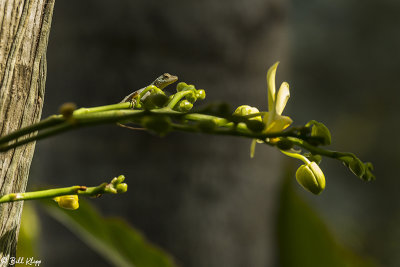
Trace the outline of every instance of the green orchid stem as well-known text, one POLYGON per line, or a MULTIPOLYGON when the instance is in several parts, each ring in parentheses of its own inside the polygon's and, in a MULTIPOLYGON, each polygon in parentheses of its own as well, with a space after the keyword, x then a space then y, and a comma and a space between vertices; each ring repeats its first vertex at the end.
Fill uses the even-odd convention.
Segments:
MULTIPOLYGON (((93 109, 75 113, 68 119, 66 119, 61 116, 61 121, 56 122, 59 123, 53 127, 48 127, 48 129, 43 129, 43 125, 40 123, 29 126, 29 131, 24 128, 10 134, 17 137, 17 138, 27 134, 36 132, 38 124, 43 131, 41 131, 35 135, 15 142, 10 144, 1 144, 3 143, 7 143, 2 140, 14 140, 7 135, 0 139, 0 152, 4 152, 8 150, 31 142, 49 137, 76 128, 92 125, 110 123, 120 122, 132 119, 135 119, 150 115, 159 116, 159 115, 180 116, 185 115, 180 112, 174 111, 168 108, 163 108, 149 111, 143 110, 120 109, 97 112, 93 112, 93 109)), ((123 108, 128 106, 131 104, 127 102, 114 105, 114 107, 123 108)), ((104 106, 105 110, 109 109, 111 106, 104 106)), ((100 110, 103 107, 99 107, 100 110)))
MULTIPOLYGON (((66 119, 61 116, 56 118, 58 123, 53 128, 49 123, 48 129, 44 129, 43 124, 41 122, 19 130, 11 134, 9 134, 17 138, 27 134, 35 132, 38 130, 43 129, 38 134, 22 140, 19 140, 11 144, 5 145, 1 145, 4 142, 11 140, 8 134, 0 139, 0 152, 3 152, 16 147, 38 140, 52 136, 72 129, 90 125, 114 122, 119 122, 117 121, 141 116, 147 111, 139 110, 111 110, 98 112, 94 112, 93 109, 87 109, 85 110, 81 109, 76 113, 74 112, 70 119, 66 119)), ((130 106, 129 102, 113 105, 119 108, 130 106)), ((105 106, 104 109, 106 110, 110 108, 110 106, 105 106)), ((98 108, 101 110, 102 106, 98 108)))
POLYGON ((348 156, 357 159, 357 158, 353 153, 347 152, 341 152, 324 149, 314 146, 303 140, 293 137, 287 137, 287 139, 291 141, 293 144, 303 148, 307 150, 313 154, 317 154, 322 156, 326 156, 332 158, 338 159, 341 157, 348 156))
POLYGON ((298 153, 292 153, 287 151, 281 150, 280 150, 282 153, 288 156, 302 160, 305 164, 309 164, 310 162, 306 157, 298 153))
POLYGON ((15 202, 15 201, 32 200, 50 198, 67 195, 77 195, 90 196, 95 197, 100 195, 109 193, 114 194, 125 192, 126 191, 119 191, 116 187, 124 181, 125 177, 121 174, 118 178, 114 178, 110 183, 103 183, 97 186, 93 187, 79 186, 75 186, 60 188, 45 190, 29 192, 21 193, 11 193, 0 197, 0 203, 15 202))
POLYGON ((138 97, 138 101, 148 92, 152 90, 159 93, 162 92, 163 94, 163 91, 157 87, 153 85, 149 85, 151 86, 148 86, 140 93, 138 97))
POLYGON ((184 118, 188 120, 195 121, 203 121, 212 120, 217 126, 221 126, 234 125, 229 120, 222 118, 210 115, 195 113, 191 113, 184 115, 184 118))
MULTIPOLYGON (((259 133, 250 131, 244 123, 235 123, 226 118, 219 117, 200 113, 184 113, 172 110, 171 106, 173 107, 179 100, 192 91, 182 91, 177 93, 171 102, 165 108, 149 110, 132 110, 129 102, 115 104, 91 108, 82 108, 75 111, 70 118, 66 119, 61 115, 54 115, 42 121, 9 134, 0 138, 0 153, 34 141, 42 139, 74 129, 92 125, 111 123, 133 121, 140 122, 142 117, 149 116, 167 116, 194 122, 209 121, 214 121, 216 128, 203 131, 195 124, 186 123, 182 124, 173 123, 172 125, 174 130, 189 132, 204 132, 208 134, 225 135, 245 137, 253 139, 264 140, 268 138, 285 137, 294 144, 305 149, 314 154, 317 154, 337 159, 344 156, 349 156, 356 159, 353 153, 331 151, 314 146, 299 138, 298 129, 294 127, 281 132, 271 133, 259 133), (34 134, 23 139, 19 137, 34 134)), ((268 141, 264 143, 270 144, 268 141)))
POLYGON ((75 110, 73 114, 74 116, 78 115, 85 114, 100 112, 113 110, 126 109, 130 109, 131 107, 131 103, 129 102, 122 102, 124 103, 119 103, 115 104, 102 106, 90 108, 82 108, 75 110))
MULTIPOLYGON (((172 126, 174 130, 182 131, 187 132, 194 132, 210 134, 231 136, 244 137, 262 140, 264 140, 267 138, 279 137, 278 133, 270 134, 256 134, 248 130, 245 125, 239 124, 227 123, 229 124, 223 125, 226 127, 218 127, 209 130, 203 131, 195 125, 191 125, 172 123, 172 126)), ((272 145, 271 143, 265 142, 267 144, 272 145)))
MULTIPOLYGON (((39 128, 41 131, 36 135, 8 144, 1 144, 8 140, 16 140, 9 137, 9 135, 5 136, 0 139, 0 153, 34 141, 42 139, 64 132, 77 128, 92 125, 109 123, 122 122, 129 120, 136 120, 143 117, 152 115, 157 116, 165 115, 195 121, 213 120, 219 126, 223 127, 222 129, 216 128, 208 133, 212 134, 242 136, 264 140, 268 138, 291 136, 295 135, 289 131, 285 132, 280 132, 268 134, 256 133, 251 132, 243 123, 235 124, 226 119, 210 115, 195 113, 184 113, 173 110, 167 107, 165 108, 150 110, 139 110, 125 109, 131 104, 126 102, 114 105, 107 106, 89 109, 79 109, 68 119, 63 118, 61 115, 53 118, 57 121, 54 127, 49 122, 47 130, 42 122, 33 125, 13 133, 11 135, 18 138, 24 135, 36 132, 39 128), (110 110, 111 106, 122 109, 110 110), (93 110, 106 110, 97 112, 93 110)), ((195 128, 189 129, 192 125, 187 127, 174 127, 187 131, 199 131, 195 128)))
MULTIPOLYGON (((54 126, 58 124, 65 123, 66 119, 61 115, 53 115, 39 122, 26 127, 20 129, 7 135, 0 138, 0 145, 25 135, 33 133, 40 130, 54 126)), ((121 103, 91 108, 81 108, 73 112, 73 116, 76 116, 84 114, 88 114, 98 112, 114 110, 123 109, 129 109, 131 105, 128 101, 124 103, 121 103)), ((27 143, 25 142, 21 142, 20 145, 27 143)), ((1 148, 0 151, 4 151, 1 148)), ((36 140, 35 138, 32 139, 36 140)), ((55 132, 58 133, 58 131, 55 132)), ((30 142, 32 141, 27 141, 30 142)))
POLYGON ((25 127, 0 138, 0 144, 3 144, 22 136, 32 133, 39 130, 54 126, 65 121, 65 120, 62 115, 53 115, 35 124, 25 127))
POLYGON ((176 105, 182 98, 188 94, 192 93, 192 90, 187 90, 185 91, 177 92, 173 97, 171 101, 168 103, 167 108, 173 109, 176 105))
POLYGON ((13 143, 8 145, 4 145, 0 146, 0 152, 4 152, 10 149, 15 148, 34 141, 43 139, 60 133, 65 132, 76 127, 77 127, 77 125, 75 126, 68 123, 63 123, 53 127, 49 130, 43 132, 39 132, 38 134, 19 141, 13 143))

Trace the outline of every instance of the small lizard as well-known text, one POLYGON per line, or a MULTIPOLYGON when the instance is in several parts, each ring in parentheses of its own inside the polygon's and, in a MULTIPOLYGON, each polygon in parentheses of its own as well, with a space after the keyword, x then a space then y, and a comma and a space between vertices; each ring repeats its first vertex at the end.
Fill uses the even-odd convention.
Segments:
MULTIPOLYGON (((170 74, 168 73, 164 73, 164 74, 160 76, 146 87, 140 89, 133 92, 124 98, 120 103, 129 102, 131 102, 132 106, 132 108, 135 106, 136 102, 135 97, 139 95, 142 91, 148 87, 148 86, 153 85, 162 90, 167 86, 173 83, 178 80, 178 77, 170 74)), ((143 128, 138 128, 127 126, 123 124, 119 123, 116 124, 119 126, 124 127, 129 129, 138 130, 143 128)), ((150 95, 150 92, 148 92, 142 96, 140 100, 143 100, 150 95)))
MULTIPOLYGON (((157 87, 162 90, 167 86, 173 83, 178 80, 178 77, 170 74, 168 73, 164 73, 164 74, 160 76, 150 84, 148 86, 153 85, 157 87)), ((124 98, 120 103, 127 102, 132 102, 132 106, 134 106, 135 102, 134 98, 142 92, 147 86, 145 87, 140 89, 133 92, 124 98)), ((143 100, 150 95, 150 92, 148 92, 140 99, 143 100)))

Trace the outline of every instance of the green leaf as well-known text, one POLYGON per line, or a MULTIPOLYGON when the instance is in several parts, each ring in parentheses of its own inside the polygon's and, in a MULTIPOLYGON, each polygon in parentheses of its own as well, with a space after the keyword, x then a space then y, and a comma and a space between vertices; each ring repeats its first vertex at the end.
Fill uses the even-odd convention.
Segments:
POLYGON ((107 218, 103 217, 86 201, 80 200, 80 209, 72 211, 62 209, 50 201, 43 201, 46 211, 53 217, 72 231, 84 242, 115 266, 122 267, 169 267, 176 266, 171 256, 147 241, 138 231, 119 218, 107 218))
POLYGON ((37 250, 39 242, 40 234, 40 221, 34 206, 33 207, 33 203, 27 202, 23 204, 23 209, 21 217, 21 224, 18 238, 17 253, 17 258, 22 257, 27 258, 31 257, 38 258, 38 252, 37 250))
POLYGON ((304 201, 300 195, 295 192, 292 185, 293 175, 291 173, 283 185, 280 197, 280 202, 277 221, 279 256, 279 267, 296 267, 300 266, 315 267, 330 267, 377 266, 374 262, 369 259, 362 258, 340 244, 337 241, 326 225, 316 212, 304 201))

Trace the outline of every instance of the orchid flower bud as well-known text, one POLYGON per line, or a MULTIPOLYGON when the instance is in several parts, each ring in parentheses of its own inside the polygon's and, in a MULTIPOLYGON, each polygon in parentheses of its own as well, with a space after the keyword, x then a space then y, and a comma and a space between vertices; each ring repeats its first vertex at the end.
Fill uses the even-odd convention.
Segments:
POLYGON ((372 172, 374 168, 371 162, 368 162, 364 163, 364 165, 366 170, 364 174, 361 178, 366 181, 376 180, 375 179, 375 175, 372 174, 372 172))
POLYGON ((361 177, 365 174, 366 170, 366 169, 363 162, 360 159, 356 158, 355 158, 350 162, 349 167, 350 169, 356 176, 361 177))
MULTIPOLYGON (((238 116, 244 116, 260 112, 257 108, 246 105, 241 105, 234 111, 233 115, 238 116)), ((258 116, 250 118, 251 120, 255 120, 262 121, 262 120, 261 116, 258 116)))
POLYGON ((68 102, 63 104, 62 104, 60 108, 59 107, 59 111, 63 116, 64 118, 68 119, 72 117, 73 113, 77 108, 76 104, 74 103, 68 102))
POLYGON ((307 127, 312 127, 311 130, 311 137, 316 137, 320 139, 322 141, 316 142, 318 143, 311 141, 310 143, 314 145, 327 145, 331 144, 331 135, 329 129, 322 123, 313 120, 304 125, 307 127))
POLYGON ((371 163, 366 163, 364 164, 361 160, 356 157, 348 156, 343 156, 339 158, 343 163, 343 164, 349 168, 351 172, 352 172, 357 176, 365 180, 370 180, 374 177, 371 171, 372 171, 373 167, 371 163))
POLYGON ((324 174, 318 165, 314 162, 309 162, 308 164, 304 164, 300 166, 296 172, 296 179, 301 186, 312 193, 317 195, 319 194, 324 190, 325 186, 325 178, 324 174))
POLYGON ((193 91, 185 96, 186 99, 191 103, 195 103, 197 99, 196 93, 193 89, 193 91))
POLYGON ((179 111, 183 112, 187 112, 191 110, 193 106, 193 104, 187 100, 184 100, 180 101, 178 108, 179 111))
POLYGON ((123 193, 127 192, 128 186, 126 183, 121 183, 116 186, 117 193, 123 193))
POLYGON ((79 208, 79 200, 78 195, 63 195, 65 196, 55 197, 54 200, 58 203, 59 207, 70 210, 75 210, 79 208))
POLYGON ((188 86, 185 82, 179 82, 176 87, 177 92, 179 92, 183 90, 184 88, 188 86))
POLYGON ((198 100, 204 100, 206 96, 205 90, 203 89, 199 89, 198 91, 197 89, 196 96, 198 100))

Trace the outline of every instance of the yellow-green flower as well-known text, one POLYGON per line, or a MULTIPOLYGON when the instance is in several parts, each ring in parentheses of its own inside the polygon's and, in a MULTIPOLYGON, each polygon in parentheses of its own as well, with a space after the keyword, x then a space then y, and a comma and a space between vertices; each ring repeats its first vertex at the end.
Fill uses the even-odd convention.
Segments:
POLYGON ((316 162, 308 160, 305 156, 300 154, 281 150, 281 152, 288 156, 302 160, 305 164, 301 165, 296 172, 296 179, 299 184, 305 189, 310 192, 317 195, 321 193, 325 188, 326 183, 324 174, 316 162))
POLYGON ((272 66, 271 66, 267 73, 268 98, 268 111, 263 118, 263 122, 266 124, 265 128, 264 133, 268 133, 279 132, 286 128, 292 123, 292 119, 289 117, 281 115, 283 111, 290 96, 289 85, 287 82, 283 82, 280 87, 277 93, 276 92, 275 82, 276 70, 278 66, 279 62, 277 62, 272 66))
POLYGON ((79 199, 78 195, 66 195, 62 196, 56 197, 53 199, 58 203, 59 207, 70 210, 75 210, 79 208, 79 199))
POLYGON ((321 193, 325 188, 325 183, 326 185, 324 174, 316 162, 309 162, 306 164, 304 164, 300 166, 296 172, 296 179, 301 186, 310 192, 317 195, 321 193))
MULTIPOLYGON (((279 89, 277 93, 276 91, 275 80, 276 72, 279 62, 277 62, 269 68, 266 78, 267 82, 268 94, 268 112, 262 112, 264 115, 261 121, 266 125, 262 133, 269 133, 280 132, 286 128, 292 123, 292 119, 287 116, 282 116, 282 113, 290 96, 289 85, 287 82, 283 82, 279 89)), ((258 113, 258 109, 247 106, 241 106, 236 109, 235 114, 242 115, 247 115, 253 113, 258 113)), ((253 158, 255 150, 255 146, 257 142, 263 143, 263 140, 253 139, 250 150, 250 157, 253 158)), ((256 117, 252 119, 258 119, 261 117, 256 117)))

